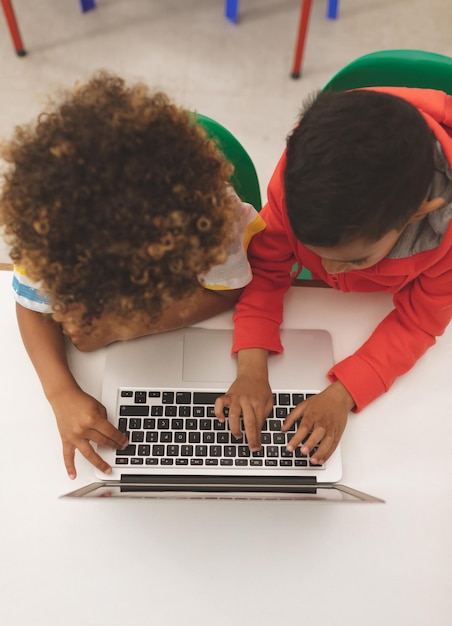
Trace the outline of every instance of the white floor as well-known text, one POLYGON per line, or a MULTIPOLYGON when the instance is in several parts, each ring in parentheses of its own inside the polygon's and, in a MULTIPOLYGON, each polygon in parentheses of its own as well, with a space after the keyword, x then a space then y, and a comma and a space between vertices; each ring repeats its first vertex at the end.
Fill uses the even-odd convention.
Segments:
MULTIPOLYGON (((379 49, 402 48, 418 48, 452 56, 452 2, 448 0, 341 0, 339 20, 329 20, 325 17, 327 0, 314 1, 308 34, 302 78, 294 81, 290 76, 301 0, 242 0, 240 25, 231 24, 223 15, 223 0, 97 0, 97 9, 82 15, 78 0, 12 0, 28 55, 20 59, 15 55, 5 21, 0 9, 0 138, 8 137, 14 125, 30 121, 39 113, 48 95, 60 86, 71 86, 76 80, 88 77, 97 68, 108 68, 132 80, 138 79, 167 92, 180 104, 215 118, 229 128, 247 148, 256 165, 263 192, 284 145, 286 135, 294 124, 303 99, 315 90, 320 89, 335 72, 356 57, 379 49)), ((9 261, 5 246, 0 241, 0 263, 9 261)))

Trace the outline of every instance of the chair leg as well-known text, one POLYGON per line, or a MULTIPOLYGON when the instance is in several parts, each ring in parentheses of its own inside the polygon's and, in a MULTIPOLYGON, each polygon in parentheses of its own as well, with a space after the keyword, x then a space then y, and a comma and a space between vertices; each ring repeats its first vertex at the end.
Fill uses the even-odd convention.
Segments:
POLYGON ((14 11, 10 0, 1 0, 1 3, 10 32, 10 33, 16 52, 18 56, 22 56, 26 55, 26 51, 24 48, 14 11))
POLYGON ((291 76, 292 78, 296 79, 300 77, 301 73, 301 68, 307 30, 311 10, 312 0, 301 0, 300 17, 297 38, 291 76))
POLYGON ((338 16, 339 0, 328 0, 327 13, 327 18, 330 19, 337 19, 338 16))
POLYGON ((224 10, 225 12, 225 16, 234 23, 237 24, 239 20, 239 0, 225 0, 225 6, 224 10))
POLYGON ((80 0, 81 8, 82 12, 86 12, 88 11, 96 8, 96 4, 95 0, 80 0))

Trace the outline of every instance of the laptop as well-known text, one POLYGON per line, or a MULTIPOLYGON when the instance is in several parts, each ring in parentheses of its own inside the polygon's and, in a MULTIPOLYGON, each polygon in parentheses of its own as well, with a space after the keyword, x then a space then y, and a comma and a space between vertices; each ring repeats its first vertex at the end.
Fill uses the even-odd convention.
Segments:
POLYGON ((99 446, 99 453, 113 468, 112 474, 106 475, 96 470, 98 481, 69 493, 63 497, 86 497, 236 499, 309 500, 351 502, 376 502, 380 500, 339 483, 342 473, 340 445, 323 466, 315 466, 299 449, 289 454, 285 446, 297 427, 287 434, 281 432, 281 425, 288 412, 302 400, 324 389, 327 383, 326 373, 333 364, 332 336, 325 330, 281 330, 284 353, 269 356, 269 378, 273 393, 274 408, 263 426, 261 451, 249 452, 242 422, 243 439, 235 439, 229 431, 227 413, 224 423, 216 419, 213 410, 216 398, 226 392, 236 375, 236 356, 231 354, 232 331, 192 327, 114 344, 107 348, 101 400, 106 408, 109 420, 129 437, 129 446, 123 451, 99 446))

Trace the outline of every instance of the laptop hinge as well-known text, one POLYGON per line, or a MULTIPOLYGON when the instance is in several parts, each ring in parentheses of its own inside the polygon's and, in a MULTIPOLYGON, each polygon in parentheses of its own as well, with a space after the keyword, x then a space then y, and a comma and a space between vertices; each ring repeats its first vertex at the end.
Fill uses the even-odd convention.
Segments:
POLYGON ((145 475, 123 474, 120 481, 121 490, 128 491, 158 491, 173 492, 177 491, 194 492, 227 492, 232 491, 236 492, 289 493, 316 493, 317 477, 296 477, 286 476, 282 477, 272 476, 226 476, 178 475, 174 476, 162 475, 145 475))

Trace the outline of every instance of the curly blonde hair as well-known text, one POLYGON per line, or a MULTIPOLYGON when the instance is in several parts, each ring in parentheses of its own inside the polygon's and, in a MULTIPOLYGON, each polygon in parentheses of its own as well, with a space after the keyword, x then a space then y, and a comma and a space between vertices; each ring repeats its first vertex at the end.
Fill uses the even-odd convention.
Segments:
POLYGON ((64 311, 74 305, 83 306, 85 325, 107 312, 126 317, 131 312, 141 311, 155 320, 169 304, 191 294, 199 285, 199 276, 226 259, 226 250, 231 241, 237 216, 237 201, 226 185, 234 169, 190 113, 176 106, 162 93, 150 94, 148 88, 140 83, 129 86, 118 76, 103 71, 95 74, 89 81, 61 94, 39 117, 36 124, 16 128, 12 140, 2 146, 1 155, 7 163, 0 198, 0 222, 4 227, 12 259, 31 279, 42 282, 42 288, 50 297, 55 310, 64 311))

